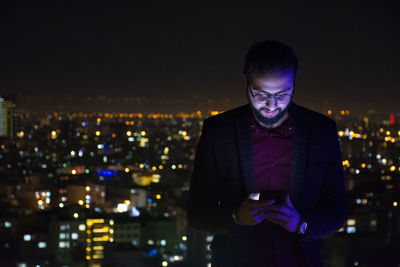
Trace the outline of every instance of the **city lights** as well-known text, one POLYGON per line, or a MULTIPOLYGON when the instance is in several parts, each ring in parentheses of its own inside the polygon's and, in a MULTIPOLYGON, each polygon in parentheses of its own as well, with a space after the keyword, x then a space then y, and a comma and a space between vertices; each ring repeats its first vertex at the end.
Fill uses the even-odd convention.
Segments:
MULTIPOLYGON (((68 254, 76 243, 83 244, 82 249, 88 265, 94 266, 107 256, 102 253, 110 242, 130 242, 140 250, 142 246, 150 245, 155 248, 148 254, 161 253, 163 264, 169 265, 173 262, 184 261, 187 254, 188 236, 176 231, 175 220, 185 220, 180 207, 169 199, 183 201, 190 183, 190 173, 196 150, 197 141, 201 132, 201 112, 170 114, 153 113, 149 114, 123 113, 92 113, 76 112, 72 114, 58 112, 56 119, 46 125, 36 122, 17 130, 19 146, 14 152, 11 145, 1 144, 1 159, 6 161, 2 168, 20 175, 24 181, 24 185, 11 185, 15 199, 23 199, 24 193, 28 196, 39 216, 52 212, 57 219, 62 218, 63 222, 52 235, 58 238, 58 248, 68 254), (146 217, 155 222, 153 226, 155 232, 172 234, 167 236, 153 236, 149 240, 144 233, 149 230, 141 223, 146 217), (37 177, 45 177, 46 181, 42 183, 37 177), (114 219, 88 218, 92 216, 114 219), (72 118, 64 122, 59 118, 72 118), (42 132, 44 136, 38 136, 37 132, 42 132)), ((398 200, 389 198, 389 193, 398 188, 398 178, 400 174, 400 157, 397 152, 400 138, 399 119, 394 115, 394 126, 364 114, 360 120, 350 121, 350 111, 343 109, 340 117, 340 111, 327 110, 329 115, 337 120, 339 142, 342 150, 342 164, 349 193, 350 216, 337 235, 354 238, 361 234, 378 233, 384 226, 387 232, 392 231, 384 225, 391 225, 387 210, 393 213, 392 217, 397 219, 398 200), (376 183, 387 193, 386 199, 377 188, 376 183), (379 218, 378 210, 387 217, 379 218)), ((30 242, 37 249, 48 249, 49 244, 32 232, 18 230, 19 224, 14 224, 13 218, 5 217, 3 230, 22 231, 22 242, 30 242)), ((208 247, 214 238, 208 234, 205 241, 208 247)), ((216 110, 212 115, 220 114, 216 110)), ((312 171, 314 167, 306 165, 312 171)))
POLYGON ((25 234, 24 237, 24 241, 31 241, 32 238, 30 234, 25 234))

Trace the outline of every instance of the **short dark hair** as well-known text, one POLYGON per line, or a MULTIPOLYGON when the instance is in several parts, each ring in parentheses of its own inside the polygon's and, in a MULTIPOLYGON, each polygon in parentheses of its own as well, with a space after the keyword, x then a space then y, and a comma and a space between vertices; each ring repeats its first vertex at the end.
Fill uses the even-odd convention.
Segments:
POLYGON ((280 42, 271 40, 260 42, 252 45, 246 55, 245 60, 243 71, 243 74, 247 77, 252 73, 270 73, 275 72, 286 71, 290 70, 293 71, 293 77, 296 78, 298 70, 298 65, 297 58, 293 50, 288 46, 280 42))

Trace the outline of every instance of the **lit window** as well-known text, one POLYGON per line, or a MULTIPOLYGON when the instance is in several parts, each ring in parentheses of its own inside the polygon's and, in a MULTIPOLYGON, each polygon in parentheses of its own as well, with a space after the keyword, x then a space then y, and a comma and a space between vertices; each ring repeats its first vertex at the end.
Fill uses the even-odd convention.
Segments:
POLYGON ((32 238, 30 234, 25 234, 24 237, 24 241, 31 241, 32 238))
POLYGON ((79 228, 80 231, 85 231, 86 229, 86 228, 85 224, 80 224, 78 228, 79 228))
POLYGON ((348 227, 349 226, 353 226, 356 225, 356 220, 354 219, 348 219, 347 222, 348 227))
POLYGON ((60 225, 60 230, 63 231, 68 230, 70 228, 68 224, 62 224, 64 225, 60 225))
POLYGON ((59 235, 59 239, 68 239, 69 237, 69 235, 65 233, 60 233, 59 235))
POLYGON ((5 228, 10 228, 12 226, 11 222, 7 221, 6 220, 4 224, 5 228))
POLYGON ((117 211, 120 213, 126 212, 128 211, 128 207, 127 205, 123 203, 119 203, 117 206, 117 211))
POLYGON ((163 247, 164 246, 166 245, 166 240, 161 240, 160 243, 163 247))
POLYGON ((346 228, 346 232, 349 233, 355 233, 356 231, 356 227, 354 226, 350 226, 346 228))
POLYGON ((39 248, 46 248, 47 247, 47 243, 45 242, 39 242, 38 245, 39 248))
POLYGON ((79 237, 78 233, 72 233, 71 236, 72 239, 75 240, 79 238, 79 237))

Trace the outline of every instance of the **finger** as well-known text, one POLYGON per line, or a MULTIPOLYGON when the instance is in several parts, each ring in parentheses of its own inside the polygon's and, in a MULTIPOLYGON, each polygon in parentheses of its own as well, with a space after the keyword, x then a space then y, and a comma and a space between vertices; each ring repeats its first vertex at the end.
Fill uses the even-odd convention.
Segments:
POLYGON ((264 211, 259 211, 259 213, 258 214, 263 216, 264 217, 277 218, 281 219, 285 219, 289 217, 286 214, 279 211, 269 210, 262 210, 264 211))
POLYGON ((271 199, 273 200, 263 200, 255 201, 251 204, 252 206, 252 208, 258 208, 267 206, 271 205, 275 203, 275 200, 271 199))
POLYGON ((259 223, 264 220, 264 217, 260 215, 253 217, 256 222, 259 223))
POLYGON ((270 206, 266 206, 258 208, 258 211, 266 211, 266 212, 270 211, 275 212, 279 212, 287 215, 291 215, 293 213, 292 209, 285 205, 268 205, 270 206))
POLYGON ((264 212, 259 214, 265 219, 269 221, 271 221, 275 223, 278 222, 282 224, 286 224, 288 220, 288 217, 285 215, 281 213, 269 212, 264 212))

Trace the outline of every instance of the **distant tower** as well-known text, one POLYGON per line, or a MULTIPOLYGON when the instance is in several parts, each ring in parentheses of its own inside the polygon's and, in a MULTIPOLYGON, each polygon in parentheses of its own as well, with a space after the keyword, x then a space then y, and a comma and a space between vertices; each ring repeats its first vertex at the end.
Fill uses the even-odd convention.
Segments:
POLYGON ((15 102, 11 101, 12 100, 7 100, 1 97, 0 98, 0 137, 6 137, 13 138, 14 136, 14 120, 15 102))

